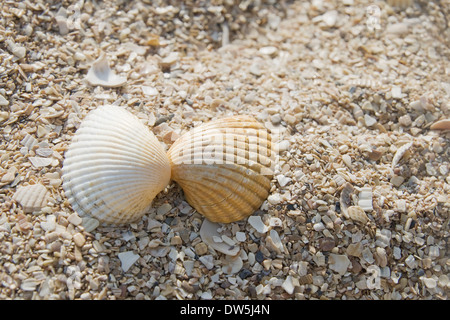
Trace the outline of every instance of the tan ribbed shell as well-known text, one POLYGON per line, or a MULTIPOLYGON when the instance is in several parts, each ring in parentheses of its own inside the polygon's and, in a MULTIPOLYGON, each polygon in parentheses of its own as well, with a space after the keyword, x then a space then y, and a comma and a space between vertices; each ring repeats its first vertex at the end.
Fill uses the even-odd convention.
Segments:
POLYGON ((168 152, 172 170, 171 176, 183 189, 186 199, 197 211, 213 222, 229 223, 240 220, 250 215, 259 208, 268 195, 273 172, 274 156, 270 135, 260 123, 250 116, 236 116, 212 121, 191 130, 178 139, 171 147, 168 152))

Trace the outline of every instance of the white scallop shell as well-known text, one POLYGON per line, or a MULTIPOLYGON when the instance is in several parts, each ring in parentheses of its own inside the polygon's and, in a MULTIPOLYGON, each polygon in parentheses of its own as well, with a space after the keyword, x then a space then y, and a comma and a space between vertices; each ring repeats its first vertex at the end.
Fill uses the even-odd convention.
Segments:
POLYGON ((172 168, 172 179, 180 185, 189 204, 211 221, 216 222, 227 223, 240 220, 248 216, 258 209, 269 194, 270 184, 273 173, 274 158, 275 154, 272 148, 271 138, 267 130, 251 116, 236 116, 210 122, 193 129, 179 138, 171 147, 168 152, 172 168))
POLYGON ((148 211, 155 196, 165 188, 170 181, 170 164, 162 146, 152 132, 135 116, 121 107, 115 106, 101 106, 88 114, 78 129, 66 154, 63 166, 63 186, 66 195, 73 208, 81 216, 88 215, 97 219, 102 222, 118 224, 132 222, 140 218, 148 211))

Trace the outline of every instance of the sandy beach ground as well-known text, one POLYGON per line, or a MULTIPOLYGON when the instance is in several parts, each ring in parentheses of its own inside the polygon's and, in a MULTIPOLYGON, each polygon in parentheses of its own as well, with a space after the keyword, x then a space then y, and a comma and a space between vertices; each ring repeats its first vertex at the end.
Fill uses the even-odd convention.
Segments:
POLYGON ((249 299, 262 300, 295 299, 448 300, 450 259, 448 255, 450 167, 449 154, 450 80, 450 1, 437 1, 231 1, 7 1, 0 3, 0 299, 133 299, 249 299), (213 241, 239 248, 234 255, 223 253, 199 234, 205 219, 188 204, 180 187, 173 182, 155 198, 152 209, 139 221, 121 226, 107 225, 74 212, 63 190, 61 174, 65 152, 87 112, 105 104, 119 105, 137 116, 155 134, 166 150, 184 133, 210 120, 241 114, 251 115, 277 135, 280 152, 268 198, 250 218, 219 226, 213 241), (107 81, 99 84, 86 75, 101 58, 106 65, 107 81))

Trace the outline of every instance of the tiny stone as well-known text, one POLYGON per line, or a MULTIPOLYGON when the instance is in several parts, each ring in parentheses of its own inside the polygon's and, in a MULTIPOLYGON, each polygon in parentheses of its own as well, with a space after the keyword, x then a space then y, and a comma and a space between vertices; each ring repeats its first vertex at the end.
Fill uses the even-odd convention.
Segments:
POLYGON ((407 211, 406 202, 404 199, 400 199, 395 201, 396 207, 396 211, 399 212, 405 212, 407 211))
POLYGON ((406 114, 407 115, 402 116, 399 118, 399 122, 401 126, 406 127, 410 126, 412 123, 412 121, 410 115, 406 114))
POLYGON ((433 278, 421 277, 421 279, 427 288, 432 289, 436 288, 437 284, 437 281, 434 279, 433 278))
POLYGON ((405 179, 401 176, 393 176, 390 181, 390 183, 394 185, 395 187, 399 187, 404 181, 405 179))
POLYGON ((287 140, 283 140, 278 143, 278 148, 279 152, 288 151, 290 146, 290 142, 287 140))
POLYGON ((195 250, 196 254, 200 256, 206 254, 208 252, 208 248, 206 244, 203 242, 201 242, 195 245, 195 250))
POLYGON ((275 114, 271 116, 271 120, 272 124, 276 125, 281 123, 281 119, 282 120, 280 115, 278 114, 279 113, 275 114))
POLYGON ((377 119, 367 114, 365 114, 364 117, 365 125, 368 127, 370 127, 376 124, 377 123, 377 119))
POLYGON ((391 92, 392 98, 397 99, 399 99, 403 97, 402 91, 400 87, 396 86, 393 86, 391 90, 391 92))
POLYGON ((85 244, 86 240, 82 233, 77 233, 73 235, 73 240, 76 246, 81 247, 85 244))
POLYGON ((239 232, 241 231, 237 232, 236 233, 236 240, 240 242, 245 242, 246 240, 246 234, 243 232, 239 232))
POLYGON ((83 218, 79 217, 77 213, 74 213, 70 215, 67 219, 71 224, 72 222, 72 224, 77 226, 81 224, 83 220, 81 219, 83 218))
POLYGON ((250 67, 249 71, 250 71, 251 75, 252 73, 253 75, 258 77, 262 75, 262 72, 260 68, 258 63, 253 63, 250 67))
POLYGON ((259 49, 259 52, 262 54, 271 56, 275 55, 278 51, 278 49, 276 47, 272 46, 267 46, 259 49))

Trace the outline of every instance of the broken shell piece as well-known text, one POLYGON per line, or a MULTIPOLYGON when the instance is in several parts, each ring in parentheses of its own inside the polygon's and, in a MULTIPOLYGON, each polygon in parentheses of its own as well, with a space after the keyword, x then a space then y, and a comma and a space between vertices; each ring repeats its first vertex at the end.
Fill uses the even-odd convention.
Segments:
POLYGON ((340 205, 341 211, 346 219, 350 218, 348 214, 348 208, 351 206, 352 202, 352 195, 354 194, 355 190, 355 189, 351 184, 347 182, 344 186, 341 192, 340 199, 340 205))
POLYGON ((430 127, 431 130, 450 130, 450 119, 442 119, 432 124, 430 127))
POLYGON ((239 253, 240 248, 237 246, 231 245, 224 241, 219 242, 214 240, 218 238, 222 239, 221 234, 217 231, 220 227, 219 223, 214 223, 209 220, 205 218, 200 229, 200 236, 203 242, 208 245, 214 249, 227 255, 233 256, 239 253))
POLYGON ((132 265, 138 260, 140 256, 136 254, 132 251, 125 251, 127 252, 122 252, 118 254, 118 257, 121 262, 121 267, 123 271, 123 272, 127 272, 132 265))
POLYGON ((372 188, 368 187, 363 187, 365 188, 361 188, 358 199, 358 206, 359 206, 365 211, 371 211, 373 210, 372 197, 372 188))
POLYGON ((235 274, 241 270, 243 266, 243 261, 240 255, 232 256, 227 255, 223 261, 222 271, 226 274, 228 275, 235 274))
POLYGON ((30 212, 37 211, 46 205, 50 197, 50 193, 44 185, 38 184, 34 184, 36 185, 31 185, 19 187, 13 196, 13 200, 17 201, 23 208, 25 213, 30 212))
POLYGON ((97 219, 102 222, 119 224, 133 222, 141 217, 148 211, 155 196, 167 186, 170 180, 170 164, 163 148, 153 133, 135 116, 121 107, 115 106, 101 106, 88 114, 78 129, 66 154, 63 166, 63 186, 66 195, 74 210, 81 216, 88 215, 97 219))
POLYGON ((393 158, 391 168, 394 169, 401 159, 412 145, 413 145, 413 142, 409 142, 401 146, 396 152, 393 158))
POLYGON ((360 206, 350 206, 348 209, 348 215, 351 220, 360 222, 364 224, 368 222, 369 220, 366 213, 364 211, 360 206))
POLYGON ((351 262, 347 257, 346 255, 340 255, 331 253, 329 261, 330 261, 330 269, 340 274, 340 275, 344 275, 346 272, 348 267, 350 266, 351 262))
POLYGON ((256 216, 251 216, 248 218, 248 222, 257 232, 262 233, 262 234, 267 232, 269 228, 268 227, 268 226, 264 224, 260 216, 258 216, 254 215, 256 216))
POLYGON ((172 170, 172 179, 180 185, 184 192, 187 202, 199 212, 212 222, 228 223, 240 220, 250 215, 259 208, 268 196, 272 177, 275 153, 272 148, 271 137, 266 129, 252 117, 242 115, 209 122, 193 129, 179 138, 171 147, 168 152, 172 170))
POLYGON ((117 75, 110 69, 108 61, 105 53, 103 53, 92 65, 87 74, 86 79, 90 85, 108 87, 108 88, 119 87, 125 84, 127 80, 127 77, 122 77, 117 75))

